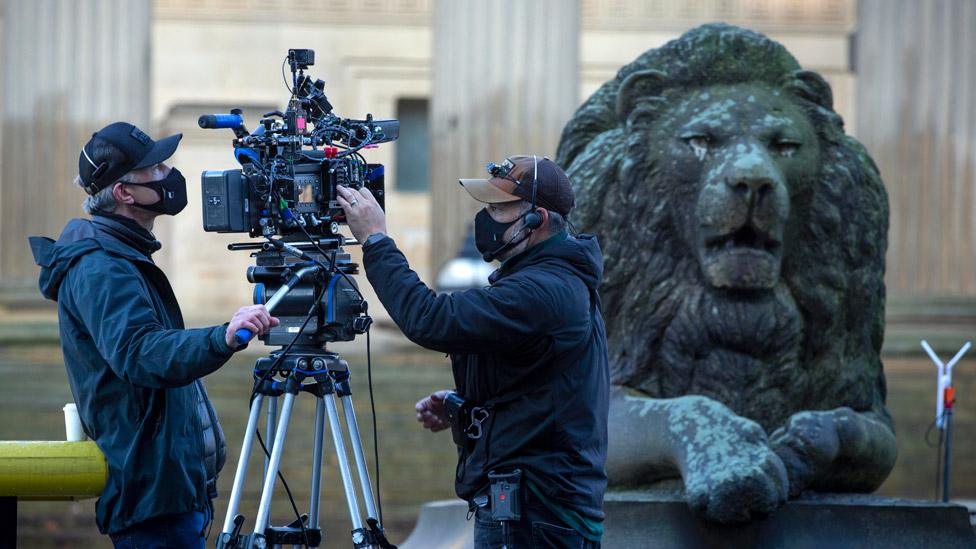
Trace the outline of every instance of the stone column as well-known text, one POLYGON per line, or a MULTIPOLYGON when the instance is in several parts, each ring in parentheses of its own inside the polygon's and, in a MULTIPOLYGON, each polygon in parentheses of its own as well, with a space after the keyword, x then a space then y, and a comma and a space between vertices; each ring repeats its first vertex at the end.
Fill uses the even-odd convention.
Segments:
POLYGON ((919 352, 918 339, 926 338, 940 353, 953 354, 965 340, 970 339, 976 318, 976 159, 976 58, 970 53, 976 49, 976 3, 966 0, 919 2, 909 0, 863 0, 858 3, 858 31, 856 36, 855 65, 857 80, 857 138, 862 141, 878 165, 889 195, 890 223, 887 259, 887 323, 884 348, 889 352, 919 352))
POLYGON ((72 185, 81 147, 94 131, 113 121, 125 119, 149 131, 150 32, 151 0, 5 0, 0 65, 2 69, 2 132, 0 156, 0 308, 38 304, 41 299, 36 287, 37 271, 26 240, 30 234, 56 237, 67 219, 80 215, 84 193, 72 185))
POLYGON ((911 0, 863 0, 859 4, 856 63, 858 81, 857 104, 857 137, 866 145, 879 167, 889 193, 891 212, 887 284, 889 295, 957 298, 976 295, 976 217, 972 216, 976 200, 976 57, 970 55, 976 46, 976 4, 966 0, 915 2, 911 0))
POLYGON ((457 183, 458 178, 484 176, 487 161, 498 162, 512 154, 539 154, 554 157, 562 127, 579 105, 579 4, 574 0, 472 0, 468 1, 438 0, 434 8, 433 88, 431 110, 431 196, 432 272, 436 273, 447 260, 454 256, 474 214, 480 207, 457 183))

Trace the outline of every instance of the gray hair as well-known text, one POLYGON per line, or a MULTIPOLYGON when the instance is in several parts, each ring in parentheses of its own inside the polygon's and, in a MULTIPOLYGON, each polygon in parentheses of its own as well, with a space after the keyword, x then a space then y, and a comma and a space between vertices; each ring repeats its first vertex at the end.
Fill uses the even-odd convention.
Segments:
MULTIPOLYGON (((549 214, 549 230, 550 234, 556 234, 567 229, 568 221, 566 217, 559 213, 545 207, 549 214)), ((522 204, 531 209, 531 202, 523 199, 522 204)), ((528 213, 529 209, 525 211, 528 213)))
MULTIPOLYGON (((82 204, 84 211, 90 215, 96 212, 112 213, 117 209, 118 204, 113 195, 114 181, 106 187, 94 194, 86 197, 82 204)), ((94 163, 109 162, 119 162, 123 157, 123 153, 112 144, 99 138, 92 138, 87 147, 87 153, 94 163)), ((80 174, 74 178, 74 184, 83 189, 86 186, 80 174)), ((131 171, 116 181, 126 183, 132 182, 131 171)))
POLYGON ((549 226, 550 234, 555 234, 566 230, 568 223, 566 217, 559 213, 552 210, 547 210, 549 213, 549 226))

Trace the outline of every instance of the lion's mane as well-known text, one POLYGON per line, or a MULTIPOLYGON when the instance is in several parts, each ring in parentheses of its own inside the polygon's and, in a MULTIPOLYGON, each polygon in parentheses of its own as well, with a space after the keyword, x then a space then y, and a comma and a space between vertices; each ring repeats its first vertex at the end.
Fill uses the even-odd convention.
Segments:
MULTIPOLYGON (((694 213, 672 209, 671 190, 661 172, 668 168, 618 114, 617 105, 620 86, 633 73, 653 69, 664 74, 658 101, 673 101, 685 90, 725 84, 749 83, 786 91, 812 123, 820 140, 822 161, 813 192, 806 202, 792 205, 791 216, 799 216, 783 258, 780 295, 772 307, 791 308, 798 321, 775 321, 790 315, 764 314, 763 305, 740 300, 714 326, 687 326, 677 332, 718 331, 729 341, 741 332, 763 333, 771 352, 780 356, 764 362, 769 373, 761 379, 742 379, 738 382, 749 395, 737 394, 735 388, 716 389, 718 398, 737 411, 772 430, 794 411, 848 406, 860 411, 884 412, 885 389, 880 354, 883 336, 885 291, 883 280, 888 218, 887 196, 877 169, 861 144, 844 132, 842 120, 833 110, 829 87, 812 87, 797 79, 800 66, 783 46, 758 33, 722 24, 699 26, 660 48, 649 50, 624 67, 581 106, 563 130, 557 162, 566 169, 576 189, 578 206, 572 219, 579 229, 599 236, 606 265, 601 291, 614 382, 656 397, 672 397, 687 391, 662 368, 668 331, 677 322, 687 322, 680 312, 704 308, 714 296, 704 281, 692 249, 679 237, 678 220, 694 213)), ((715 383, 725 383, 719 370, 694 374, 715 377, 715 383)))

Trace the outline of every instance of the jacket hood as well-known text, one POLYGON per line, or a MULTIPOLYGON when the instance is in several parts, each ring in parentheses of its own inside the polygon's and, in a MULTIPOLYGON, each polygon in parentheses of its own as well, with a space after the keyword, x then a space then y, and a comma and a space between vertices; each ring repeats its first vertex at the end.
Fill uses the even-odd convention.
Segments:
POLYGON ((72 219, 66 225, 57 241, 46 237, 34 236, 28 238, 36 264, 40 266, 39 287, 43 297, 57 302, 58 292, 65 275, 79 258, 96 250, 101 249, 135 261, 149 261, 146 257, 130 247, 125 245, 113 238, 107 238, 102 235, 92 221, 87 219, 72 219))
POLYGON ((602 252, 596 236, 589 234, 569 235, 565 233, 560 233, 512 258, 490 276, 490 282, 494 282, 502 277, 532 265, 549 262, 556 258, 560 267, 569 269, 591 289, 596 290, 602 280, 603 268, 602 252))

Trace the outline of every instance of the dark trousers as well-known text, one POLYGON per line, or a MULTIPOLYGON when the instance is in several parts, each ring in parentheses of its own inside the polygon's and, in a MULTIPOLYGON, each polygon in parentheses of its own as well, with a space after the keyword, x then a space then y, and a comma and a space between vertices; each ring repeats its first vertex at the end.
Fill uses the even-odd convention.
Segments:
POLYGON ((503 524, 491 520, 490 511, 486 508, 479 508, 475 515, 474 549, 499 549, 504 546, 508 549, 600 549, 600 543, 587 540, 575 530, 567 526, 541 503, 530 497, 523 504, 520 521, 507 523, 508 541, 503 538, 503 524))
POLYGON ((149 519, 110 536, 116 549, 205 549, 205 530, 210 518, 209 513, 199 512, 190 512, 179 514, 164 515, 149 519))

